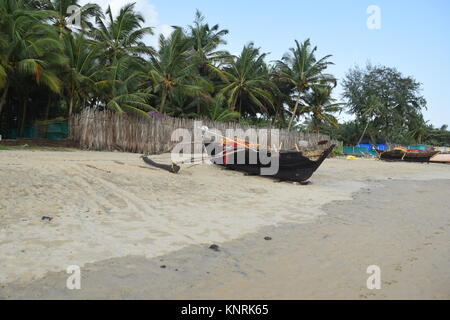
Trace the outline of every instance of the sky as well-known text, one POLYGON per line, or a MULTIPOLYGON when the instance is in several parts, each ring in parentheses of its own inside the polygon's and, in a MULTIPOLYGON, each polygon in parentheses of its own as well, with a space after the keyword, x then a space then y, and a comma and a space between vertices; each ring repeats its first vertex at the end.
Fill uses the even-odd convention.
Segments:
MULTIPOLYGON (((343 78, 348 70, 356 65, 365 66, 368 62, 396 68, 406 76, 411 76, 422 83, 422 93, 427 101, 428 110, 423 112, 426 120, 438 127, 450 123, 450 0, 317 0, 313 1, 295 0, 272 1, 262 0, 228 0, 224 1, 202 0, 96 0, 105 10, 109 3, 114 13, 125 3, 136 2, 136 8, 146 19, 146 25, 153 27, 156 35, 146 40, 149 44, 157 46, 157 34, 170 34, 172 25, 185 26, 193 21, 196 8, 201 11, 210 25, 218 23, 221 28, 229 30, 225 48, 233 54, 238 54, 244 45, 251 41, 264 52, 268 53, 267 62, 280 59, 287 50, 294 46, 294 40, 303 41, 309 37, 313 45, 318 46, 317 57, 331 54, 334 65, 329 67, 329 71, 339 79, 343 78), (377 21, 373 11, 367 9, 375 5, 380 14, 377 21)), ((343 90, 339 85, 335 91, 335 97, 340 99, 343 90)), ((345 115, 340 115, 341 120, 350 119, 345 115)))

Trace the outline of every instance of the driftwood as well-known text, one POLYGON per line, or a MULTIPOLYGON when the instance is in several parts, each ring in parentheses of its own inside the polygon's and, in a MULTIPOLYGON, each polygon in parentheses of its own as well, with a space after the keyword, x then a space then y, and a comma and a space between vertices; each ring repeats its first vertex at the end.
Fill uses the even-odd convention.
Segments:
POLYGON ((180 166, 176 165, 178 164, 172 163, 171 165, 161 164, 155 162, 146 156, 142 156, 143 161, 148 164, 157 168, 159 168, 168 171, 172 173, 178 173, 180 169, 180 166))

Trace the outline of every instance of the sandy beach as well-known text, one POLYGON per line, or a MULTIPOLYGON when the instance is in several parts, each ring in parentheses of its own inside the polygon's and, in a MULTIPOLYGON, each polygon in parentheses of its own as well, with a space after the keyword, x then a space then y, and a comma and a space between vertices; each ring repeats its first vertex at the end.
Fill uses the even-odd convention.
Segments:
MULTIPOLYGON (((138 154, 113 152, 63 151, 0 151, 0 298, 63 299, 207 299, 450 299, 450 166, 445 164, 394 163, 362 160, 328 159, 313 176, 309 185, 277 182, 267 178, 248 176, 209 165, 184 165, 178 176, 146 165, 138 154), (377 265, 381 268, 382 289, 369 291, 366 286, 368 265, 377 265), (68 265, 80 265, 82 289, 69 291, 66 287, 68 265), (208 249, 211 244, 219 245, 219 251, 208 249)), ((152 157, 161 162, 170 163, 168 154, 152 157)))

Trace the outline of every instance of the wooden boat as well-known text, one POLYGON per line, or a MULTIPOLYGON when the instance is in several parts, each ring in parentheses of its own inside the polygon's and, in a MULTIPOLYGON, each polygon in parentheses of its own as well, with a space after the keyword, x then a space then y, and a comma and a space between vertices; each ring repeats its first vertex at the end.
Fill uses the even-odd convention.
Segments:
POLYGON ((445 163, 450 164, 450 154, 438 154, 434 156, 430 159, 430 162, 437 163, 445 163))
MULTIPOLYGON (((270 167, 270 163, 266 165, 261 163, 260 150, 251 148, 239 148, 235 145, 230 148, 229 146, 225 148, 221 145, 217 144, 205 143, 206 149, 214 164, 219 165, 228 169, 234 170, 246 173, 250 175, 261 175, 261 169, 270 167), (220 154, 216 154, 216 150, 223 150, 220 154), (238 159, 245 159, 245 161, 238 161, 238 159), (256 159, 256 161, 250 161, 250 159, 256 159)), ((332 151, 336 145, 332 145, 323 152, 317 160, 312 160, 302 155, 302 153, 297 151, 281 151, 274 156, 279 157, 279 166, 278 170, 275 174, 266 176, 284 181, 304 182, 308 180, 332 151)), ((264 151, 265 157, 270 157, 272 153, 264 151)))
POLYGON ((426 151, 414 149, 408 149, 399 147, 392 150, 384 151, 377 150, 380 159, 388 161, 397 161, 418 162, 429 162, 432 157, 439 153, 439 151, 426 151))

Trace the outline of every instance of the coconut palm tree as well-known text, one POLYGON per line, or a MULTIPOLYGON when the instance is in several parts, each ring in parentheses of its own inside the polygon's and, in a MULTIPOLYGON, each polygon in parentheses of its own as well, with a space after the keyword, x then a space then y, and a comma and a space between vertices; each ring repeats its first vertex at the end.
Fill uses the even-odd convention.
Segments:
POLYGON ((295 42, 296 46, 283 56, 282 60, 276 61, 277 73, 277 77, 282 81, 290 83, 294 88, 295 105, 293 113, 288 126, 288 130, 291 128, 294 117, 297 116, 297 111, 301 101, 304 92, 313 86, 328 83, 326 82, 332 83, 336 81, 332 75, 323 73, 328 66, 329 65, 334 63, 327 61, 332 55, 327 55, 319 59, 316 59, 315 54, 318 47, 311 47, 310 39, 308 39, 302 43, 299 43, 296 39, 295 42))
POLYGON ((335 99, 331 98, 331 93, 333 88, 330 86, 324 86, 326 87, 316 85, 312 87, 310 91, 305 95, 303 99, 306 105, 301 108, 301 114, 309 114, 311 117, 311 122, 313 130, 318 133, 320 132, 320 128, 323 123, 330 124, 337 128, 338 124, 337 120, 334 115, 337 112, 341 112, 343 103, 334 103, 335 99))
POLYGON ((227 44, 223 37, 228 34, 228 30, 224 29, 219 29, 219 25, 216 24, 211 27, 206 23, 204 21, 205 19, 201 12, 197 10, 195 15, 195 19, 193 25, 189 26, 189 31, 188 35, 192 40, 193 53, 192 54, 198 69, 200 75, 205 76, 209 73, 215 74, 220 77, 224 75, 218 67, 219 66, 230 58, 230 54, 226 51, 216 49, 221 45, 227 44))
POLYGON ((139 72, 135 72, 142 67, 138 60, 128 56, 124 56, 119 59, 113 61, 112 65, 108 67, 102 76, 100 81, 96 82, 96 89, 101 95, 106 107, 120 113, 128 112, 138 114, 144 116, 148 116, 148 111, 157 110, 148 103, 153 95, 141 89, 140 85, 142 81, 139 72))
POLYGON ((224 122, 228 122, 238 120, 240 116, 238 112, 230 110, 230 109, 224 106, 224 99, 219 97, 217 97, 215 102, 210 104, 208 108, 208 112, 207 114, 208 118, 214 121, 224 122))
POLYGON ((369 126, 371 122, 375 116, 382 112, 383 107, 381 103, 376 96, 372 95, 368 97, 365 97, 365 106, 364 110, 362 114, 366 123, 365 127, 357 144, 360 144, 366 133, 369 126))
POLYGON ((63 87, 68 106, 68 114, 71 115, 77 103, 87 99, 95 84, 98 77, 102 71, 102 69, 98 61, 100 53, 98 47, 93 45, 93 43, 82 34, 72 34, 68 33, 63 35, 64 47, 64 53, 67 58, 67 62, 61 76, 64 78, 63 87))
MULTIPOLYGON (((210 27, 208 23, 205 23, 205 17, 197 10, 195 14, 195 19, 192 25, 189 26, 187 36, 191 38, 192 46, 192 50, 191 54, 199 75, 202 78, 205 85, 211 88, 210 92, 214 90, 215 84, 219 83, 225 79, 225 76, 220 67, 227 61, 229 61, 231 56, 227 51, 222 50, 218 50, 218 46, 226 44, 224 37, 228 32, 228 30, 220 29, 218 23, 210 27), (210 82, 209 85, 205 82, 210 82)), ((199 115, 208 108, 209 103, 203 99, 204 98, 200 95, 196 97, 196 111, 199 115)))
POLYGON ((96 4, 90 3, 83 5, 79 5, 79 0, 38 0, 38 9, 40 10, 44 9, 50 11, 51 15, 50 20, 58 29, 59 36, 61 37, 65 33, 69 33, 74 31, 74 27, 82 30, 93 27, 89 19, 96 17, 100 17, 103 15, 100 7, 96 4), (80 22, 79 26, 75 25, 75 22, 80 22))
POLYGON ((53 70, 51 69, 52 65, 60 65, 64 61, 61 54, 62 47, 60 43, 53 27, 44 23, 51 17, 46 10, 31 10, 28 1, 22 0, 2 0, 0 3, 0 87, 3 91, 0 96, 0 114, 6 102, 7 96, 12 88, 20 91, 18 97, 22 98, 23 106, 23 113, 25 114, 28 100, 26 86, 22 87, 24 81, 32 80, 37 84, 46 87, 55 92, 59 92, 61 87, 60 81, 53 70))
POLYGON ((259 48, 255 48, 253 43, 248 43, 243 49, 239 57, 235 57, 231 63, 222 70, 226 76, 227 81, 219 92, 219 96, 227 97, 227 103, 229 108, 233 111, 237 110, 241 114, 245 113, 254 114, 267 111, 268 106, 273 106, 273 97, 271 91, 275 90, 275 86, 269 77, 268 67, 264 61, 266 54, 261 54, 259 48))
POLYGON ((176 28, 167 39, 164 35, 160 35, 159 44, 159 50, 151 56, 150 62, 147 66, 147 70, 142 74, 147 86, 152 86, 152 90, 160 97, 159 106, 159 112, 165 113, 167 101, 171 99, 172 92, 177 88, 177 94, 182 93, 189 96, 195 96, 202 93, 205 98, 210 98, 205 87, 208 83, 199 76, 195 69, 196 65, 194 60, 189 52, 192 46, 191 39, 185 35, 182 29, 176 28))
POLYGON ((171 93, 171 97, 168 101, 166 105, 166 114, 174 117, 189 118, 195 118, 199 116, 196 112, 196 103, 194 99, 185 94, 182 90, 178 90, 178 88, 174 88, 171 93))
POLYGON ((141 27, 145 20, 142 15, 134 11, 135 3, 128 4, 121 8, 119 14, 114 18, 110 6, 106 9, 107 22, 98 15, 96 19, 97 27, 93 28, 91 35, 97 42, 98 46, 104 51, 105 58, 108 63, 127 55, 134 56, 148 55, 154 52, 153 48, 147 45, 143 42, 143 38, 147 35, 153 34, 152 28, 148 27, 141 27))

